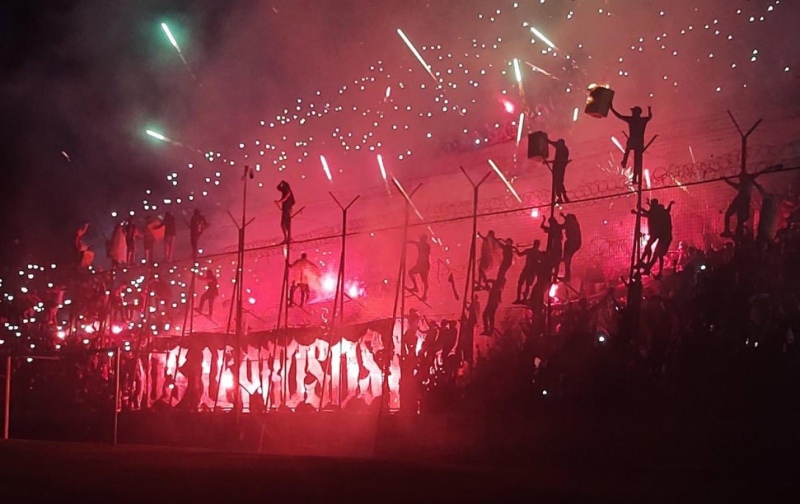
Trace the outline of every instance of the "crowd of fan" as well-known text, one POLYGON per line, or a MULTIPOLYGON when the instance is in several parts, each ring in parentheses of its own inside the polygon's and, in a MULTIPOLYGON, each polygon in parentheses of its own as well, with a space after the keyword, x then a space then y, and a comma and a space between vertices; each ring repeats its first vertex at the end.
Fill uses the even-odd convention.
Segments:
MULTIPOLYGON (((401 383, 401 400, 421 412, 478 408, 501 412, 543 411, 554 405, 590 411, 618 411, 622 408, 669 410, 686 407, 704 410, 732 410, 753 404, 792 406, 800 383, 800 354, 796 335, 800 335, 800 210, 795 210, 772 240, 752 238, 745 233, 718 249, 701 250, 681 241, 662 277, 644 283, 641 310, 633 310, 627 298, 628 289, 624 282, 611 286, 603 296, 556 304, 546 317, 527 316, 510 322, 487 350, 474 356, 465 353, 464 325, 476 328, 476 315, 435 324, 411 313, 407 334, 426 334, 420 348, 415 336, 403 342, 408 359, 401 365, 405 378, 401 383)), ((48 282, 38 297, 32 290, 0 302, 3 349, 20 351, 20 326, 26 326, 25 344, 31 354, 46 354, 56 350, 71 363, 54 373, 55 366, 26 366, 20 360, 18 384, 47 383, 45 396, 53 401, 68 386, 76 398, 73 406, 100 408, 109 398, 109 384, 113 374, 113 359, 105 354, 120 342, 56 337, 58 307, 65 303, 65 286, 48 282)), ((109 290, 110 274, 85 275, 71 291, 70 328, 84 321, 104 320, 110 309, 117 320, 134 320, 121 301, 125 285, 109 290)), ((152 280, 143 290, 155 292, 152 303, 173 303, 168 282, 152 280)), ((130 333, 135 349, 125 348, 133 366, 135 350, 147 342, 130 333)), ((137 309, 146 299, 128 299, 137 309)))
MULTIPOLYGON (((800 263, 800 211, 794 211, 772 241, 750 238, 747 233, 718 249, 700 250, 681 242, 666 276, 644 284, 641 309, 637 314, 630 310, 624 283, 591 302, 585 299, 556 307, 547 323, 526 318, 506 329, 497 344, 477 360, 474 374, 459 401, 465 406, 498 411, 528 413, 554 407, 590 412, 618 412, 625 410, 644 412, 739 412, 770 408, 796 409, 800 390, 800 263)), ((448 408, 457 404, 453 397, 445 397, 448 408)))

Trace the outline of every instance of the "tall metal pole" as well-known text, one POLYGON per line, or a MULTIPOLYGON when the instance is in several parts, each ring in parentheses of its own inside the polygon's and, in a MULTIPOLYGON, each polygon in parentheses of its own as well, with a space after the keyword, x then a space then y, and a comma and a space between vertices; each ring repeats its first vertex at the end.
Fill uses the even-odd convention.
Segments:
POLYGON ((474 287, 476 276, 477 238, 477 222, 479 195, 479 191, 480 187, 492 173, 490 170, 477 184, 471 179, 463 167, 459 167, 469 182, 473 189, 472 233, 471 234, 469 259, 466 276, 462 306, 462 322, 461 327, 464 328, 463 319, 467 317, 468 305, 472 300, 474 293, 474 287))
MULTIPOLYGON (((338 268, 336 289, 330 325, 329 337, 332 342, 334 331, 338 328, 340 334, 344 322, 343 299, 345 294, 344 289, 345 264, 346 260, 347 217, 348 209, 361 197, 359 195, 352 199, 348 205, 343 206, 333 194, 329 192, 330 195, 342 211, 342 230, 341 237, 342 241, 339 265, 338 268), (338 327, 336 323, 337 313, 338 313, 340 320, 338 327)), ((329 344, 326 357, 326 368, 323 374, 320 402, 318 411, 322 410, 325 394, 325 384, 331 367, 332 347, 329 340, 329 344)), ((340 406, 341 404, 341 388, 340 390, 340 406)), ((340 376, 343 371, 340 367, 340 376)))
POLYGON ((235 389, 234 396, 234 408, 236 425, 238 426, 242 407, 241 400, 241 388, 240 383, 242 340, 242 334, 244 329, 243 318, 243 287, 245 244, 245 235, 246 227, 251 223, 253 219, 248 222, 246 213, 247 209, 247 180, 255 175, 253 171, 247 164, 244 168, 243 181, 243 199, 241 224, 239 228, 239 239, 238 254, 237 275, 236 326, 234 356, 234 376, 233 385, 235 389))
MULTIPOLYGON (((401 364, 400 385, 401 391, 403 386, 402 363, 407 357, 404 343, 402 338, 405 331, 405 322, 406 314, 405 309, 406 273, 408 230, 410 219, 410 214, 411 204, 409 198, 404 201, 404 216, 403 235, 400 261, 398 269, 398 278, 392 314, 392 325, 390 343, 387 347, 386 352, 386 358, 384 364, 382 390, 384 396, 381 402, 381 414, 384 406, 388 407, 389 401, 389 393, 388 380, 392 354, 393 356, 393 336, 394 326, 398 318, 398 306, 399 311, 401 343, 400 348, 400 360, 401 364)), ((418 191, 422 184, 418 184, 407 196, 410 198, 418 191)), ((403 194, 403 192, 395 182, 396 189, 403 194)))
MULTIPOLYGON (((283 319, 285 329, 288 329, 288 304, 289 284, 288 280, 290 260, 290 248, 292 241, 292 228, 291 223, 295 216, 302 212, 305 207, 301 207, 298 211, 291 215, 289 228, 285 243, 284 254, 284 269, 277 321, 276 330, 281 329, 281 320, 283 319)), ((281 351, 281 407, 285 405, 288 394, 288 355, 287 351, 288 343, 288 333, 284 331, 282 339, 283 343, 281 351)))
POLYGON ((114 403, 113 426, 113 434, 112 445, 117 447, 118 441, 118 428, 119 422, 120 400, 120 386, 121 352, 118 346, 115 351, 116 352, 115 373, 115 384, 114 403))
POLYGON ((745 134, 741 129, 732 113, 728 110, 727 112, 740 134, 741 138, 741 166, 740 168, 742 172, 746 172, 747 152, 747 140, 751 133, 756 129, 763 119, 760 118, 745 134))
POLYGON ((12 373, 12 358, 9 354, 6 358, 5 392, 4 403, 4 414, 3 437, 4 441, 9 439, 10 415, 11 383, 12 373))

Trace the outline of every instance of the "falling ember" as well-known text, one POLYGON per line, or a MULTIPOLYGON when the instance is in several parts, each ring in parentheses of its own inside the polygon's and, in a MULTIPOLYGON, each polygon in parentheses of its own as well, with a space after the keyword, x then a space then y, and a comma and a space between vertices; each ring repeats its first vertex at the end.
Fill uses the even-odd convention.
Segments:
POLYGON ((545 70, 529 62, 525 63, 530 66, 534 71, 541 73, 544 75, 549 77, 553 77, 553 75, 545 70))
POLYGON ((692 147, 690 146, 689 145, 689 150, 693 165, 694 164, 696 164, 695 156, 694 156, 692 147))
POLYGON ((426 227, 431 237, 431 241, 438 244, 438 245, 442 246, 442 240, 436 237, 436 235, 432 228, 428 225, 426 227))
POLYGON ((518 58, 514 58, 513 61, 515 76, 517 83, 521 85, 522 83, 522 76, 518 58))
POLYGON ((176 50, 179 56, 185 67, 195 81, 197 80, 195 75, 189 66, 176 40, 173 36, 169 28, 165 23, 161 23, 161 27, 167 36, 171 44, 176 50))
POLYGON ((385 182, 387 179, 387 173, 385 169, 384 162, 381 154, 378 154, 377 157, 378 162, 382 178, 385 182))
POLYGON ((530 217, 534 218, 538 218, 539 216, 539 210, 538 208, 534 208, 531 210, 530 217))
POLYGON ((502 172, 497 166, 493 160, 489 159, 488 162, 493 169, 504 183, 509 190, 518 202, 522 204, 522 200, 513 187, 502 172))
POLYGON ((517 148, 519 146, 521 141, 523 129, 524 119, 524 112, 521 112, 519 116, 517 132, 516 141, 517 148))
POLYGON ((557 51, 557 47, 543 34, 538 30, 535 27, 531 26, 530 31, 537 37, 550 47, 552 49, 556 49, 557 51))
POLYGON ((617 137, 613 136, 612 135, 611 140, 614 144, 620 151, 624 153, 625 150, 621 144, 616 138, 617 137))
POLYGON ((651 182, 649 169, 644 169, 644 176, 648 191, 649 190, 651 189, 651 182))
POLYGON ((385 98, 388 100, 390 98, 391 92, 391 86, 387 86, 385 94, 385 98))
POLYGON ((322 165, 324 171, 328 180, 332 182, 332 175, 329 168, 327 161, 324 155, 320 155, 320 158, 322 165))
POLYGON ((421 214, 402 185, 396 177, 393 177, 393 182, 397 188, 401 191, 401 193, 414 211, 417 216, 420 220, 425 220, 421 214))
POLYGON ((579 115, 579 108, 577 107, 575 107, 573 111, 573 114, 572 118, 573 122, 577 122, 579 115))
POLYGON ((397 32, 402 39, 412 52, 417 59, 422 65, 434 81, 438 83, 438 81, 434 75, 430 67, 405 34, 402 30, 398 27, 397 32))
POLYGON ((667 173, 670 177, 678 187, 688 194, 689 192, 688 188, 684 186, 683 185, 677 178, 670 173, 667 173))
POLYGON ((515 111, 515 107, 514 105, 511 101, 504 99, 500 101, 502 101, 503 107, 506 112, 512 115, 515 111))
POLYGON ((66 152, 62 150, 61 153, 64 158, 69 162, 71 162, 71 158, 69 156, 66 152))
POLYGON ((168 140, 165 136, 161 134, 148 129, 147 128, 146 133, 146 134, 161 141, 168 141, 168 140))
POLYGON ((161 26, 166 35, 173 46, 178 52, 181 52, 180 48, 176 40, 173 36, 169 28, 166 24, 167 23, 161 23, 161 26))

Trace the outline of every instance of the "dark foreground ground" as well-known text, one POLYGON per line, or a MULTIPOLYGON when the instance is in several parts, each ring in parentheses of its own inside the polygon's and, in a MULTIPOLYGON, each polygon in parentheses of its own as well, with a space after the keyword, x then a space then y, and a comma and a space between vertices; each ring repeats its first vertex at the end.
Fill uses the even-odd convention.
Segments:
POLYGON ((425 462, 423 453, 419 462, 333 458, 275 456, 177 448, 66 443, 13 441, 0 443, 0 501, 11 503, 45 502, 166 503, 304 502, 315 503, 345 502, 349 504, 399 502, 665 502, 797 502, 800 473, 796 460, 754 465, 698 464, 669 465, 628 463, 611 466, 577 458, 574 464, 554 466, 546 463, 522 467, 495 463, 491 467, 478 463, 455 465, 425 462))

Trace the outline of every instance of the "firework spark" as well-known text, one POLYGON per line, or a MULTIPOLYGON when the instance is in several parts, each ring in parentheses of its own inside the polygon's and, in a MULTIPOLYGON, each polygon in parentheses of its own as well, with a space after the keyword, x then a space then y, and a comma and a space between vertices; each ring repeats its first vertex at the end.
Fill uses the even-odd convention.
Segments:
POLYGON ((530 30, 536 37, 537 37, 550 47, 551 49, 558 50, 558 49, 552 41, 551 41, 543 34, 537 29, 531 25, 530 30))
POLYGON ((161 141, 169 142, 170 140, 163 135, 157 132, 147 129, 146 134, 161 141))
POLYGON ((387 174, 382 156, 381 154, 377 154, 377 159, 382 177, 385 182, 387 179, 387 174))
POLYGON ((438 84, 438 80, 434 75, 432 71, 431 67, 425 60, 402 30, 403 29, 398 28, 397 31, 398 34, 412 52, 417 59, 422 65, 434 81, 438 84))
POLYGON ((414 211, 417 216, 420 220, 425 221, 422 215, 402 185, 396 177, 392 177, 393 182, 398 189, 404 197, 414 211))
POLYGON ((328 180, 332 182, 332 175, 330 170, 326 159, 324 155, 320 155, 320 158, 322 165, 324 171, 328 180))
POLYGON ((523 203, 522 202, 521 198, 502 172, 498 167, 493 160, 489 159, 488 162, 493 169, 519 203, 523 203))
POLYGON ((162 22, 161 26, 171 44, 176 50, 179 56, 185 67, 190 74, 193 80, 197 80, 195 75, 189 66, 176 40, 170 30, 167 24, 162 22))

